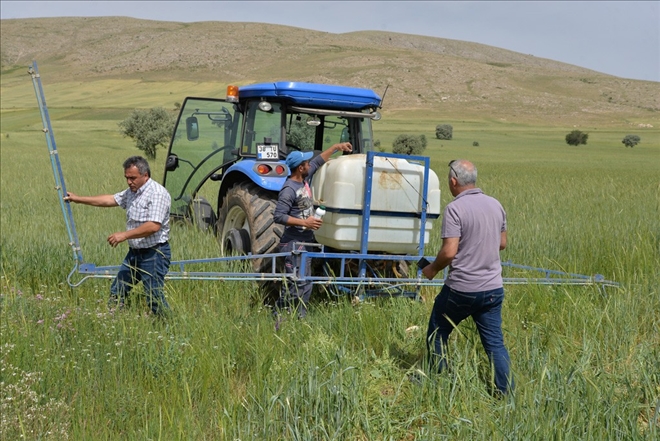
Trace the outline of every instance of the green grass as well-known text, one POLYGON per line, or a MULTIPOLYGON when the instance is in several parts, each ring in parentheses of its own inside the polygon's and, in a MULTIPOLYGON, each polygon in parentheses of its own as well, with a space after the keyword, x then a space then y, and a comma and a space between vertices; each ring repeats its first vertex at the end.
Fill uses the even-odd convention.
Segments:
MULTIPOLYGON (((423 289, 424 303, 398 299, 372 301, 353 306, 348 299, 316 300, 306 321, 289 321, 275 334, 269 311, 253 301, 257 287, 249 282, 170 281, 166 293, 175 315, 167 322, 150 318, 139 290, 126 313, 110 314, 105 307, 110 281, 94 278, 73 289, 65 282, 73 264, 34 96, 3 83, 2 133, 0 140, 1 199, 0 370, 2 439, 233 439, 385 440, 498 439, 656 439, 660 430, 660 291, 660 224, 659 175, 660 139, 657 129, 647 129, 639 146, 627 150, 620 141, 630 130, 619 127, 580 128, 590 134, 588 146, 568 147, 562 139, 572 126, 529 126, 492 120, 384 119, 376 124, 375 135, 387 149, 398 133, 426 133, 432 166, 442 181, 443 207, 450 199, 445 182, 448 160, 468 157, 479 167, 479 186, 502 202, 508 214, 509 245, 501 257, 518 263, 585 274, 600 274, 622 285, 602 292, 593 287, 507 286, 503 320, 518 390, 511 399, 495 400, 488 393, 490 371, 474 325, 466 321, 450 339, 452 372, 411 382, 408 375, 424 369, 424 334, 435 290, 423 289), (434 139, 435 124, 446 122, 454 125, 454 141, 434 139)), ((66 87, 47 92, 58 150, 68 190, 81 194, 112 193, 125 187, 120 163, 138 150, 117 132, 117 124, 133 105, 164 105, 153 98, 174 85, 153 83, 154 89, 125 101, 135 90, 118 88, 115 95, 66 87)), ((118 265, 126 249, 109 248, 104 240, 111 232, 124 228, 124 211, 74 205, 73 210, 85 260, 100 265, 118 265)), ((175 224, 172 237, 173 260, 217 256, 216 239, 185 225, 175 224)), ((152 164, 155 179, 162 179, 164 152, 152 164)), ((435 226, 427 255, 439 247, 439 225, 435 226)), ((182 93, 172 95, 170 102, 182 101, 182 93)))

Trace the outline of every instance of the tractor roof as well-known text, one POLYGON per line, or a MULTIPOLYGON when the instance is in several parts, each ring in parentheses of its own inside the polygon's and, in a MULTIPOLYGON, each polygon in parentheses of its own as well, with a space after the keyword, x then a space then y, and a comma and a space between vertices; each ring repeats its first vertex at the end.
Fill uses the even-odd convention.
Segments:
POLYGON ((299 82, 276 82, 274 83, 263 83, 244 86, 239 87, 239 95, 241 100, 253 98, 279 98, 295 105, 332 109, 357 111, 370 108, 376 108, 381 104, 381 99, 376 93, 369 89, 333 85, 299 82))

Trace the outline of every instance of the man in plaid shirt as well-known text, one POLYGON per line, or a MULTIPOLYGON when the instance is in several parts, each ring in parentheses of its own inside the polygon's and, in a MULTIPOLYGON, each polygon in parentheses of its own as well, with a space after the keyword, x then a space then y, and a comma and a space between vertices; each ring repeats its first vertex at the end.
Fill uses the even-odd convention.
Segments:
POLYGON ((165 188, 150 178, 150 170, 148 162, 141 156, 132 156, 125 161, 123 165, 128 188, 114 195, 80 196, 68 192, 65 201, 101 207, 114 207, 119 206, 125 209, 127 214, 126 231, 115 232, 106 239, 113 248, 123 241, 128 241, 129 250, 110 289, 111 293, 109 307, 123 308, 126 296, 136 284, 142 280, 148 304, 154 314, 161 315, 170 309, 163 292, 164 278, 169 269, 171 253, 168 241, 170 228, 169 224, 171 197, 165 188))

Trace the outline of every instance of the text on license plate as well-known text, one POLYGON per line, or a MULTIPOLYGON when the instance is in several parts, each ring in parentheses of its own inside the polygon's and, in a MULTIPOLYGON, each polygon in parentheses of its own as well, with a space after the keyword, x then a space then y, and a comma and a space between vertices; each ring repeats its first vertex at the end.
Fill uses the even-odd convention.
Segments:
POLYGON ((257 159, 278 159, 278 144, 257 144, 257 159))

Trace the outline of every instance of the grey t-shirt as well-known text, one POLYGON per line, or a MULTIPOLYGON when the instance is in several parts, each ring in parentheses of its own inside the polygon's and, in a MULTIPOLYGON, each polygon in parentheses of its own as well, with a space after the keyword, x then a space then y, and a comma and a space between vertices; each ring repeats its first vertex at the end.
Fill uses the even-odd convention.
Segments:
MULTIPOLYGON (((325 163, 322 157, 319 155, 310 160, 310 165, 309 174, 303 182, 298 182, 291 179, 287 179, 279 193, 278 200, 274 212, 274 222, 285 225, 290 216, 300 219, 305 219, 313 215, 314 211, 312 192, 309 184, 311 181, 312 177, 319 167, 325 163)), ((313 231, 296 226, 286 226, 281 242, 286 243, 291 241, 314 242, 314 236, 313 231)))
POLYGON ((478 187, 461 193, 445 207, 443 216, 441 234, 442 238, 459 238, 458 251, 449 268, 449 272, 446 283, 452 289, 463 292, 480 292, 499 288, 503 286, 501 271, 500 251, 501 233, 506 231, 506 214, 500 203, 495 198, 485 195, 478 187))

